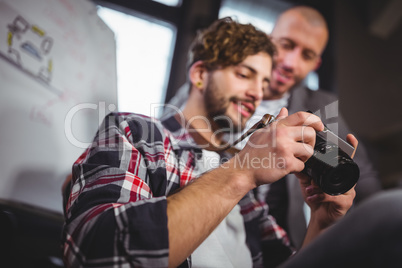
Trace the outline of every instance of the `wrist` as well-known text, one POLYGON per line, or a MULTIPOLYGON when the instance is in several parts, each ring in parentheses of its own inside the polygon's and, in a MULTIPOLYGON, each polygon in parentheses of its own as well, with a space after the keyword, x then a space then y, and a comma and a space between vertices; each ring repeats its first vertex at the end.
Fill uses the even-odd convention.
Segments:
POLYGON ((320 231, 327 229, 327 228, 333 224, 334 223, 327 219, 324 219, 318 215, 316 213, 312 212, 309 224, 309 226, 311 225, 315 230, 320 231))
POLYGON ((245 194, 256 187, 257 185, 254 179, 254 174, 252 170, 248 169, 246 165, 239 163, 241 163, 238 155, 236 155, 225 163, 221 165, 220 169, 222 169, 224 173, 226 178, 230 181, 229 185, 233 188, 233 190, 237 192, 241 192, 245 194))

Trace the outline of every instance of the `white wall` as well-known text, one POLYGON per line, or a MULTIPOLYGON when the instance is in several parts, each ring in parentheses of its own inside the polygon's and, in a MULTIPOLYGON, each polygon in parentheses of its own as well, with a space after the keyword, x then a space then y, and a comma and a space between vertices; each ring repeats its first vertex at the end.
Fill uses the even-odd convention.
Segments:
POLYGON ((94 4, 85 0, 58 1, 52 0, 0 0, 0 172, 0 199, 12 200, 29 204, 56 211, 62 211, 61 186, 65 177, 71 170, 72 164, 83 151, 85 144, 91 141, 103 116, 113 109, 117 103, 115 45, 113 32, 98 18, 94 4), (38 52, 36 56, 30 48, 34 48, 38 52))

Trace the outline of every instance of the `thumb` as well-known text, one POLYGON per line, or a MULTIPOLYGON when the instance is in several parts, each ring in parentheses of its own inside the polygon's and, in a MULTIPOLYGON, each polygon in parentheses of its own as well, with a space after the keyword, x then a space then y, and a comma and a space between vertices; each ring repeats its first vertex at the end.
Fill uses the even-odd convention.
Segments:
POLYGON ((354 148, 354 150, 351 156, 352 160, 354 156, 358 145, 358 141, 354 135, 352 134, 348 134, 346 138, 347 138, 347 142, 353 146, 354 148))
POLYGON ((276 119, 280 119, 281 118, 286 117, 288 116, 288 112, 287 108, 283 107, 280 111, 278 115, 277 114, 276 119))

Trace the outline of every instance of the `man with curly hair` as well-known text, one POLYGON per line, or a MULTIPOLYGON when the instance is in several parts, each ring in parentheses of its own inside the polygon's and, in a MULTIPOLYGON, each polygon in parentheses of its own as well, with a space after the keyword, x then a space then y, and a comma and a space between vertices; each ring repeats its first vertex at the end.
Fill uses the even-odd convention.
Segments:
MULTIPOLYGON (((65 191, 65 225, 63 231, 64 260, 66 267, 254 267, 269 266, 285 259, 293 253, 286 234, 268 214, 266 204, 257 201, 253 193, 258 185, 272 183, 292 172, 299 174, 306 202, 312 206, 312 217, 305 242, 307 244, 336 220, 342 217, 352 204, 355 193, 353 189, 343 195, 331 196, 324 194, 318 187, 310 184, 310 179, 298 173, 304 168, 304 162, 312 155, 316 132, 324 128, 319 118, 308 113, 300 112, 290 115, 283 109, 275 122, 254 132, 246 146, 233 157, 222 149, 225 144, 223 137, 224 133, 243 128, 253 113, 271 79, 272 59, 275 48, 266 34, 249 25, 240 24, 226 17, 215 22, 207 29, 199 33, 190 50, 188 74, 191 87, 189 99, 182 112, 161 121, 138 114, 112 113, 106 117, 92 144, 73 165, 73 176, 65 191), (280 255, 273 255, 267 250, 274 245, 282 250, 280 255)), ((353 146, 357 146, 357 140, 352 136, 348 137, 353 146)))
MULTIPOLYGON (((263 100, 257 108, 252 118, 247 124, 246 129, 254 124, 266 113, 277 115, 282 107, 286 107, 290 113, 309 110, 320 115, 322 121, 326 124, 342 138, 351 132, 343 115, 338 108, 338 97, 324 90, 310 90, 303 82, 309 73, 318 69, 322 61, 321 56, 327 44, 329 37, 329 30, 325 18, 316 9, 306 6, 295 6, 280 14, 270 35, 273 42, 276 46, 277 52, 274 58, 275 65, 272 71, 270 83, 264 90, 263 100)), ((303 242, 309 218, 309 208, 303 201, 303 197, 300 191, 298 178, 294 174, 290 174, 273 184, 261 186, 259 190, 259 195, 269 206, 271 215, 275 217, 278 224, 286 230, 293 246, 299 249, 303 242)), ((354 158, 360 169, 360 177, 356 187, 356 197, 354 203, 357 207, 362 201, 381 190, 381 185, 379 175, 363 142, 361 142, 354 158)), ((188 85, 183 85, 169 103, 166 113, 176 110, 170 107, 181 107, 188 99, 188 85)), ((238 144, 239 148, 246 143, 246 139, 242 144, 238 144)))

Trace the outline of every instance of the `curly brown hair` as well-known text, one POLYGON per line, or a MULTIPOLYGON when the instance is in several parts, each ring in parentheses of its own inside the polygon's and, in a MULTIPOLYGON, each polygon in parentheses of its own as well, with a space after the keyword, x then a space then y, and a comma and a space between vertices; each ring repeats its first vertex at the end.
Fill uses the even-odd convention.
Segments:
POLYGON ((247 57, 261 52, 265 52, 272 57, 276 50, 274 45, 271 41, 267 34, 257 29, 252 24, 241 24, 228 17, 216 21, 207 28, 203 30, 198 31, 197 35, 189 49, 187 67, 190 68, 195 62, 200 60, 204 62, 204 66, 210 71, 241 63, 247 57))

